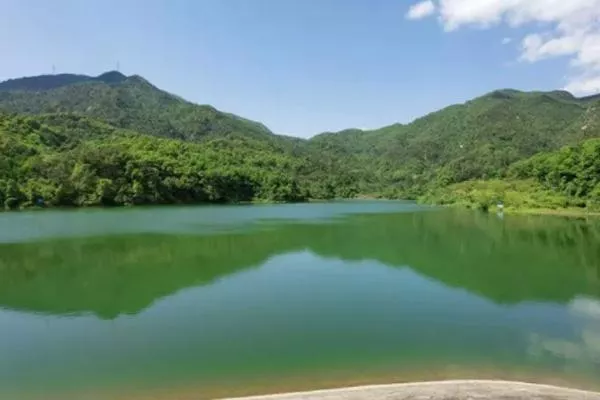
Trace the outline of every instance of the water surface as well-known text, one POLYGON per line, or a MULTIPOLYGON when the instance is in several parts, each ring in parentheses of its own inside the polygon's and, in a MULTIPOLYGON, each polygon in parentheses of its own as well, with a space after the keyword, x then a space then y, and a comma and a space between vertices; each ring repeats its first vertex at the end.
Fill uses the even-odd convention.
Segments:
POLYGON ((185 393, 194 398, 319 388, 352 384, 452 378, 504 378, 565 384, 576 387, 600 387, 600 227, 596 223, 550 217, 520 217, 426 209, 404 202, 342 202, 312 204, 215 207, 175 207, 41 212, 0 214, 0 398, 25 399, 74 398, 80 399, 179 398, 185 393))

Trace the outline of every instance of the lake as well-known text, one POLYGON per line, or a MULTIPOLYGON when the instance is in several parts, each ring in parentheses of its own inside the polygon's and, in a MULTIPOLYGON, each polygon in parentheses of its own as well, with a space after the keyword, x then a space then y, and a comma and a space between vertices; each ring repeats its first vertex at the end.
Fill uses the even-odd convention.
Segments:
POLYGON ((367 384, 455 378, 496 378, 551 383, 589 389, 600 389, 600 223, 551 217, 508 216, 422 207, 408 202, 351 201, 307 204, 137 208, 0 213, 0 399, 194 399, 367 384))

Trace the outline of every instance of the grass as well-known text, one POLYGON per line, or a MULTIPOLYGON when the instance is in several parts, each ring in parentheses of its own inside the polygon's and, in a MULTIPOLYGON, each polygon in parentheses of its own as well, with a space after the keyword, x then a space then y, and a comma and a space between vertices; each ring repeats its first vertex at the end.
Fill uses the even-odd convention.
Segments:
POLYGON ((560 193, 548 190, 533 180, 515 180, 511 181, 497 180, 487 181, 469 181, 456 184, 434 190, 419 199, 420 203, 454 206, 481 210, 485 212, 492 211, 497 211, 497 203, 501 201, 505 206, 503 211, 508 214, 553 215, 580 217, 600 216, 600 209, 597 204, 580 199, 568 197, 560 193))

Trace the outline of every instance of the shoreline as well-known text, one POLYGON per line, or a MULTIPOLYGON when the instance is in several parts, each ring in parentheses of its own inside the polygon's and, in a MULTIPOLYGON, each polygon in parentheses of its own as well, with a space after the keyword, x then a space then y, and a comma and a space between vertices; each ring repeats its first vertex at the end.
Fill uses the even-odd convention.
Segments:
POLYGON ((591 218, 595 219, 600 217, 600 211, 591 211, 587 209, 577 208, 559 208, 555 209, 549 208, 515 208, 509 207, 505 208, 501 211, 493 207, 486 211, 478 210, 475 205, 455 204, 439 205, 427 203, 416 203, 421 205, 462 210, 478 211, 490 214, 520 215, 523 216, 550 216, 570 218, 591 218))
POLYGON ((129 209, 135 209, 161 207, 175 207, 198 206, 238 206, 261 205, 283 205, 302 204, 325 203, 345 201, 411 201, 413 200, 393 199, 381 198, 373 196, 356 196, 358 197, 322 199, 310 198, 300 201, 280 201, 257 199, 248 201, 226 202, 206 202, 156 203, 134 204, 104 205, 86 205, 76 206, 72 205, 44 206, 27 206, 10 209, 0 206, 0 214, 5 213, 33 212, 56 211, 100 210, 129 209))
POLYGON ((55 400, 238 400, 600 400, 600 386, 571 386, 567 381, 524 381, 517 377, 496 378, 492 377, 470 378, 449 377, 436 377, 430 380, 415 380, 395 382, 391 380, 383 379, 378 383, 356 382, 339 383, 339 386, 330 386, 311 388, 304 388, 278 384, 279 379, 275 378, 271 383, 273 387, 269 390, 261 390, 251 384, 241 391, 234 390, 226 385, 215 390, 202 384, 197 387, 167 387, 159 386, 144 388, 118 388, 94 390, 90 389, 49 393, 45 391, 36 391, 27 393, 5 392, 0 389, 0 398, 13 398, 55 400))
POLYGON ((512 209, 509 208, 504 211, 508 214, 513 215, 530 215, 553 216, 576 218, 588 218, 586 217, 596 218, 600 217, 600 212, 594 211, 590 211, 586 209, 570 209, 572 208, 556 209, 541 208, 537 209, 533 208, 518 209, 520 208, 512 209))
POLYGON ((223 398, 222 400, 372 400, 380 399, 391 400, 513 400, 521 399, 534 400, 600 400, 600 392, 595 392, 543 384, 537 384, 514 381, 494 380, 447 380, 426 382, 357 386, 342 388, 252 396, 223 398))
POLYGON ((446 366, 438 371, 428 368, 426 374, 414 365, 403 373, 380 370, 361 376, 328 376, 321 371, 299 377, 272 376, 269 380, 228 381, 219 383, 212 387, 208 384, 156 389, 150 392, 146 390, 123 393, 115 397, 106 396, 101 399, 122 400, 197 400, 203 399, 236 400, 435 400, 518 400, 523 399, 556 400, 600 400, 600 382, 597 377, 572 376, 547 372, 509 369, 498 370, 489 366, 479 366, 476 374, 458 366, 446 366), (562 393, 562 397, 550 397, 551 393, 562 393), (526 397, 520 397, 524 393, 528 393, 526 397), (464 394, 456 397, 457 393, 464 394))

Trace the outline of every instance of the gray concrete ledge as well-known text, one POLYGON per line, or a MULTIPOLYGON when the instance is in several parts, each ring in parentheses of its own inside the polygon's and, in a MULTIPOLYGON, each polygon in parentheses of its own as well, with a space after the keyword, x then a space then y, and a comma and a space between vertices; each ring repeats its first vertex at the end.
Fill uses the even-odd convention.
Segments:
POLYGON ((490 380, 455 380, 447 381, 366 386, 326 390, 246 397, 236 399, 251 400, 518 400, 522 399, 541 400, 600 400, 600 393, 558 387, 554 386, 515 382, 490 380))

